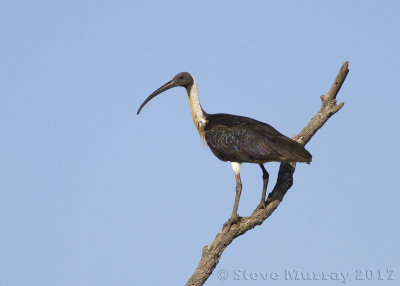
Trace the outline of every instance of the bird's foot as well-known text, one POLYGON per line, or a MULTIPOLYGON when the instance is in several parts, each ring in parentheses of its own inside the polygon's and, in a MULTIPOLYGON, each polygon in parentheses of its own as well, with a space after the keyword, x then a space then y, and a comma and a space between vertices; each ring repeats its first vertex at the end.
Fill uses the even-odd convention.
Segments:
POLYGON ((266 202, 265 201, 261 201, 260 203, 253 212, 253 213, 259 210, 267 208, 266 207, 266 202))
POLYGON ((235 224, 239 225, 239 217, 236 213, 236 215, 232 215, 232 216, 228 221, 224 223, 223 228, 223 229, 227 228, 228 230, 235 224))

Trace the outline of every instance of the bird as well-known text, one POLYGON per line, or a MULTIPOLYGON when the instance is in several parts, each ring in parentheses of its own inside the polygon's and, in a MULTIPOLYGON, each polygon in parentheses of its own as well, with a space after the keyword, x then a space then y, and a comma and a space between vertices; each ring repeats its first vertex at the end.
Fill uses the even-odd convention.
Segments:
POLYGON ((198 132, 201 138, 208 146, 216 157, 220 160, 226 162, 230 162, 235 175, 236 185, 235 189, 236 193, 232 214, 228 222, 230 226, 239 223, 238 208, 240 198, 242 190, 242 186, 240 174, 240 168, 242 163, 251 163, 258 164, 262 171, 263 186, 261 199, 259 204, 256 209, 261 209, 266 207, 266 191, 269 179, 269 175, 264 166, 264 163, 271 162, 299 162, 310 163, 312 159, 312 155, 300 144, 282 134, 270 125, 254 119, 242 116, 222 113, 216 114, 209 114, 205 112, 200 104, 196 82, 193 76, 187 72, 181 72, 174 76, 172 80, 163 85, 148 96, 143 102, 137 111, 137 116, 141 112, 142 108, 152 99, 161 93, 175 87, 183 87, 186 89, 193 121, 198 132))

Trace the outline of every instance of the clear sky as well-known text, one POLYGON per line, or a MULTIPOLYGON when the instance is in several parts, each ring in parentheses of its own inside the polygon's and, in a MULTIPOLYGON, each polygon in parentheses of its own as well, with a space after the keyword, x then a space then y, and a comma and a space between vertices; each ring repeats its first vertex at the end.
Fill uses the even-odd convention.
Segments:
MULTIPOLYGON (((230 164, 219 161, 202 143, 193 125, 184 89, 176 88, 156 98, 137 117, 136 110, 149 94, 181 71, 189 71, 197 80, 202 107, 209 113, 223 112, 247 116, 269 123, 288 136, 298 133, 320 107, 319 96, 328 90, 343 62, 350 61, 350 72, 337 99, 346 104, 312 139, 307 148, 313 155, 312 165, 298 164, 293 185, 277 211, 263 224, 237 239, 227 248, 207 285, 308 285, 309 281, 290 281, 286 271, 350 273, 346 285, 398 285, 400 278, 399 177, 399 146, 400 6, 399 1, 76 1, 35 1, 1 0, 0 8, 0 286, 82 286, 183 285, 197 267, 203 247, 211 242, 231 213, 235 192, 235 180, 230 164), (267 272, 278 272, 278 279, 265 281, 256 275, 267 272), (218 278, 217 273, 228 273, 226 282, 218 278), (251 273, 256 279, 245 280, 244 271, 251 273), (371 282, 364 274, 374 272, 371 282)), ((244 163, 241 171, 243 186, 239 215, 249 215, 259 202, 262 184, 260 167, 244 163)), ((279 165, 266 163, 272 186, 279 165)), ((329 279, 314 285, 342 285, 341 281, 329 279)))

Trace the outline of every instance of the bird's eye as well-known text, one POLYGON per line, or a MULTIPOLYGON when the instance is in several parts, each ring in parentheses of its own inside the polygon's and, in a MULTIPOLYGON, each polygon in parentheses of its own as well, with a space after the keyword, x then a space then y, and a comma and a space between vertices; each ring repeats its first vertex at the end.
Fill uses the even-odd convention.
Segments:
POLYGON ((180 81, 181 80, 185 78, 182 76, 179 77, 180 81))

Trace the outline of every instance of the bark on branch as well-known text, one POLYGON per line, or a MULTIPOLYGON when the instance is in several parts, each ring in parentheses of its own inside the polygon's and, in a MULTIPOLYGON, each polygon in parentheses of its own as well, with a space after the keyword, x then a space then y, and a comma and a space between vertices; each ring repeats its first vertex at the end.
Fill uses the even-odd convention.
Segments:
MULTIPOLYGON (((266 208, 254 211, 252 215, 240 218, 240 223, 232 226, 224 226, 221 232, 217 234, 214 240, 210 245, 203 248, 201 260, 197 268, 192 276, 189 280, 186 285, 195 286, 203 285, 204 283, 212 273, 218 263, 221 256, 226 247, 237 237, 242 235, 256 226, 261 224, 274 212, 281 202, 286 193, 293 184, 293 175, 296 166, 295 164, 281 163, 276 184, 271 192, 270 192, 266 201, 266 208)), ((347 61, 342 66, 335 80, 327 94, 321 96, 322 104, 318 112, 303 129, 300 133, 292 138, 304 146, 309 142, 312 137, 325 123, 329 118, 343 107, 344 103, 337 104, 336 97, 349 71, 347 61)))

